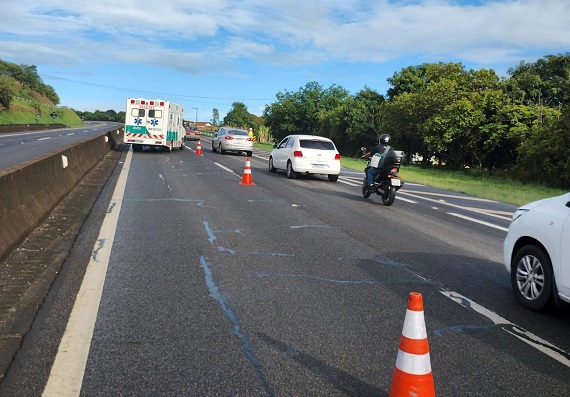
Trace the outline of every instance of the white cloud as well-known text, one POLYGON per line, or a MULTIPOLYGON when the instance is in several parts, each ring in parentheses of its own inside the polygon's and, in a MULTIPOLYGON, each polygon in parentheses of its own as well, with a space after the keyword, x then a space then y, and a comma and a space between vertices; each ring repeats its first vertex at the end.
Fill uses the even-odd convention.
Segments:
MULTIPOLYGON (((570 33, 570 2, 551 0, 487 1, 480 5, 461 5, 457 2, 428 0, 401 2, 381 1, 371 4, 367 1, 307 1, 280 0, 269 3, 264 0, 225 1, 221 0, 205 1, 104 0, 95 2, 84 0, 46 0, 39 2, 27 0, 7 3, 0 21, 0 56, 13 58, 14 52, 7 49, 11 41, 1 38, 6 35, 31 44, 28 50, 40 57, 61 52, 62 47, 91 59, 92 52, 115 55, 123 50, 126 41, 138 39, 163 47, 165 51, 196 54, 195 59, 208 53, 211 58, 254 58, 260 62, 277 63, 345 61, 352 62, 381 62, 419 54, 447 55, 460 53, 468 58, 470 50, 479 54, 488 50, 487 62, 502 61, 493 57, 512 57, 517 50, 549 48, 568 48, 570 33), (100 44, 109 47, 107 51, 99 50, 100 44)), ((152 56, 140 57, 139 62, 154 62, 152 56)), ((209 61, 196 64, 211 67, 209 61)), ((197 72, 197 66, 187 70, 197 72)))

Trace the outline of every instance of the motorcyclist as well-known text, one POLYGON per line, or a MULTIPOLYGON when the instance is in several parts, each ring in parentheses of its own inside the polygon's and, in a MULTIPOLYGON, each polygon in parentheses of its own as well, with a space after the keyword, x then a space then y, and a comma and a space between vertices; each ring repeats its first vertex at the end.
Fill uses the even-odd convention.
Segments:
POLYGON ((379 143, 369 151, 361 156, 364 158, 369 158, 375 155, 379 155, 380 159, 377 167, 369 167, 367 174, 367 179, 369 188, 374 186, 375 177, 381 172, 384 167, 387 158, 391 158, 396 156, 393 149, 389 144, 391 137, 387 134, 382 134, 379 139, 379 143))

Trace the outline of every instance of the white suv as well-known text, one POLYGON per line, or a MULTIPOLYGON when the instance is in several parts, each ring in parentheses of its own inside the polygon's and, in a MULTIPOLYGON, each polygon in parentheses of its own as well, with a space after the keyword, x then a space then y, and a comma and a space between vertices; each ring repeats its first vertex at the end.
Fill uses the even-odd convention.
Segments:
POLYGON ((269 172, 275 172, 279 169, 286 170, 287 178, 291 179, 295 178, 298 174, 319 174, 328 176, 329 181, 336 182, 340 173, 340 154, 332 140, 325 137, 310 135, 289 135, 282 140, 279 144, 275 144, 269 158, 269 172))
POLYGON ((512 286, 516 297, 523 306, 529 309, 538 311, 546 307, 552 300, 570 302, 570 192, 559 196, 541 200, 522 206, 515 211, 507 236, 504 242, 504 262, 506 269, 510 272, 512 286))

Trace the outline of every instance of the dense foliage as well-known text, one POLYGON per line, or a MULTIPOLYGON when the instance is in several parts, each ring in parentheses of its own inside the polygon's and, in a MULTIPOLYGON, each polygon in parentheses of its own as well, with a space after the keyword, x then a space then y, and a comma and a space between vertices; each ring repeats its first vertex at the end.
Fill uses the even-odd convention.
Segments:
POLYGON ((8 108, 11 100, 18 90, 14 85, 14 81, 20 82, 23 89, 19 90, 27 99, 34 100, 36 99, 33 94, 34 92, 48 99, 54 105, 59 104, 60 100, 54 89, 49 85, 44 84, 37 72, 37 67, 34 65, 20 65, 0 60, 0 102, 4 107, 8 108))
POLYGON ((86 111, 84 112, 76 110, 75 111, 82 120, 87 121, 108 121, 112 122, 125 123, 125 111, 116 112, 115 110, 111 110, 103 111, 97 110, 94 112, 90 112, 86 111))
POLYGON ((290 133, 322 135, 332 138, 344 156, 357 155, 360 147, 373 145, 381 133, 389 133, 393 138, 393 145, 407 153, 407 163, 418 158, 425 166, 442 165, 452 169, 475 169, 487 172, 504 173, 530 181, 541 181, 557 187, 570 187, 570 157, 567 153, 570 148, 570 54, 544 57, 535 63, 521 63, 518 67, 510 69, 508 78, 499 78, 493 70, 468 70, 460 63, 426 64, 404 68, 387 80, 392 85, 385 97, 366 87, 355 95, 349 95, 347 91, 336 85, 326 89, 314 81, 294 92, 279 92, 274 103, 266 106, 264 113, 265 123, 276 142, 290 133))

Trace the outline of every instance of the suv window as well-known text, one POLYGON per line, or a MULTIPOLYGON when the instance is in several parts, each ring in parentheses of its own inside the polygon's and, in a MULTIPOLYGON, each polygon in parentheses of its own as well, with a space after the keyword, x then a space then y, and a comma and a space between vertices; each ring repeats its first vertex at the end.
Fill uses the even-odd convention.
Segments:
POLYGON ((300 140, 300 147, 303 148, 311 149, 326 150, 335 150, 334 144, 333 143, 329 141, 313 140, 300 140))

